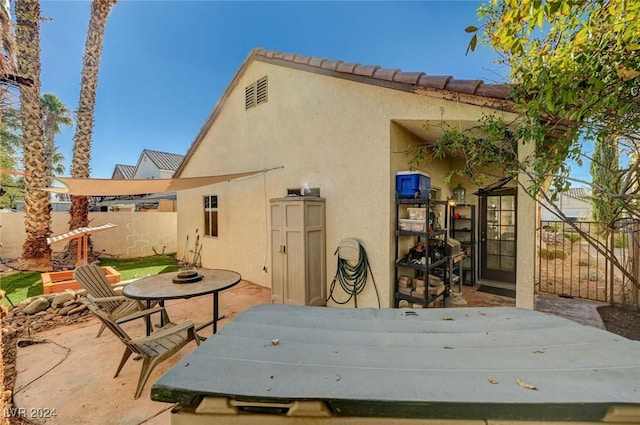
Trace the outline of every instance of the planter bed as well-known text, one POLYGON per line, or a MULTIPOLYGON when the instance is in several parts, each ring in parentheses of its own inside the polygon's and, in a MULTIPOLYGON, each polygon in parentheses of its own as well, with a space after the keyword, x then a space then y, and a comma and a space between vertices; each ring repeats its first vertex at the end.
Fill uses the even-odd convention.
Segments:
MULTIPOLYGON (((67 270, 65 271, 42 273, 41 276, 41 280, 43 284, 43 293, 46 294, 57 293, 62 292, 68 289, 77 290, 83 287, 74 278, 74 270, 67 270)), ((110 266, 103 266, 101 268, 108 280, 112 285, 119 282, 121 278, 120 273, 110 266)))

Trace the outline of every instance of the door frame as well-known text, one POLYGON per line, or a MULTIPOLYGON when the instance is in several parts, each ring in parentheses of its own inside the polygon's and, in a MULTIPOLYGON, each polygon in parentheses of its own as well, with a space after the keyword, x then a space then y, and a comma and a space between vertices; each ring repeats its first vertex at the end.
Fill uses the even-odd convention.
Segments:
POLYGON ((500 282, 515 285, 516 281, 517 245, 517 228, 518 224, 517 217, 517 187, 500 187, 483 191, 479 191, 478 195, 479 207, 479 265, 478 270, 479 280, 486 280, 500 282), (488 204, 487 200, 489 196, 514 196, 514 226, 513 253, 514 261, 513 270, 509 271, 503 271, 487 268, 487 240, 488 204))

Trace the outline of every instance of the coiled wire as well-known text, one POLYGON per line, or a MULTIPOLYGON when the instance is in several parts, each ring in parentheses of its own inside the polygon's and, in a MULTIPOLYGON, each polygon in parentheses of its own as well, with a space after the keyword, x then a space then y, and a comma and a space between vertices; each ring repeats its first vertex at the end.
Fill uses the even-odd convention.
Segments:
MULTIPOLYGON (((370 272, 376 295, 379 309, 380 307, 380 299, 376 284, 371 269, 366 252, 363 246, 359 243, 359 260, 353 265, 346 260, 338 256, 337 263, 337 269, 336 274, 333 279, 330 286, 330 292, 327 301, 331 300, 341 305, 346 304, 353 298, 356 309, 358 307, 357 300, 357 295, 363 291, 366 285, 370 272), (337 300, 333 295, 336 284, 338 281, 340 286, 345 293, 349 294, 349 298, 344 301, 337 300)), ((339 247, 334 253, 335 256, 339 252, 339 247)))

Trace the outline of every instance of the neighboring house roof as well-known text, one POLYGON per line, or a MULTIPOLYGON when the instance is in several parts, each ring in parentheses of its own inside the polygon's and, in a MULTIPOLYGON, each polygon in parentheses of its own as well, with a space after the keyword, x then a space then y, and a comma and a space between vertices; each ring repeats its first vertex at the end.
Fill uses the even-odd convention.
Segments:
POLYGON ((165 170, 174 171, 178 169, 184 158, 184 155, 163 152, 146 149, 144 149, 139 157, 141 158, 146 155, 157 167, 160 170, 165 170))
POLYGON ((459 80, 449 76, 428 75, 423 72, 406 72, 396 68, 383 68, 377 65, 365 65, 296 54, 286 53, 258 48, 252 50, 231 81, 187 152, 185 159, 175 173, 176 177, 180 175, 182 169, 213 123, 228 97, 238 83, 247 67, 255 60, 271 64, 353 81, 428 96, 441 98, 458 102, 505 111, 513 112, 514 103, 510 98, 511 84, 486 84, 481 80, 459 80))
POLYGON ((132 165, 116 164, 114 168, 114 170, 112 174, 112 178, 116 178, 115 177, 118 172, 122 178, 129 179, 133 178, 135 174, 136 168, 137 167, 132 165))
POLYGON ((584 201, 589 201, 591 196, 591 191, 589 190, 591 189, 579 187, 581 188, 570 188, 566 193, 567 196, 575 198, 584 201))

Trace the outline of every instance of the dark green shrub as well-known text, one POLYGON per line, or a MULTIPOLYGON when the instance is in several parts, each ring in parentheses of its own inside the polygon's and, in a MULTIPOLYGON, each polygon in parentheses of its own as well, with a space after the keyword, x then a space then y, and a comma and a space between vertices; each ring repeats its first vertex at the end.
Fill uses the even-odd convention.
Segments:
POLYGON ((540 251, 540 257, 546 259, 562 259, 562 260, 566 259, 569 255, 567 252, 562 249, 558 248, 541 248, 540 251))

